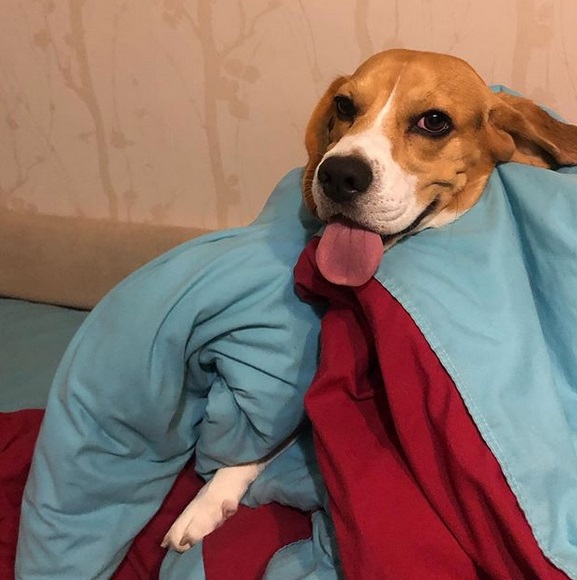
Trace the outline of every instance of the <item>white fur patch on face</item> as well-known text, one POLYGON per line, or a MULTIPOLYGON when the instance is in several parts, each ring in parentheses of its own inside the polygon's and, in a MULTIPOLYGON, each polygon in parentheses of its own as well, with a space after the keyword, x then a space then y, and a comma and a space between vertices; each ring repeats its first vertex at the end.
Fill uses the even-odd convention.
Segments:
POLYGON ((333 156, 354 156, 362 158, 371 168, 373 180, 366 192, 361 193, 351 201, 337 202, 329 198, 325 193, 318 179, 318 170, 321 164, 316 169, 312 186, 312 192, 319 216, 324 222, 337 215, 345 216, 360 225, 382 235, 388 235, 400 232, 409 227, 426 208, 416 198, 417 177, 407 172, 393 159, 391 142, 384 132, 384 125, 391 112, 395 95, 394 90, 370 127, 362 132, 346 135, 325 154, 321 162, 333 156))

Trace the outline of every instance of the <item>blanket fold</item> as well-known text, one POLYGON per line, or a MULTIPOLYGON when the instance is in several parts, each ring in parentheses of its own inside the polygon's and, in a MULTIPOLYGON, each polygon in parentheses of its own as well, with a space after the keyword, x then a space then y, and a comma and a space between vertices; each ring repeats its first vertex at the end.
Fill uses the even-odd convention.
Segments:
POLYGON ((556 172, 508 163, 496 168, 480 201, 469 212, 445 228, 424 231, 399 243, 385 254, 374 280, 356 290, 332 286, 319 277, 310 248, 301 260, 299 278, 302 295, 328 299, 329 311, 323 320, 321 364, 307 397, 307 410, 314 426, 317 452, 329 494, 345 572, 363 577, 427 577, 426 570, 435 570, 435 578, 540 578, 577 577, 577 472, 575 399, 577 358, 574 336, 577 325, 577 228, 577 168, 567 168, 556 172))
POLYGON ((23 500, 16 569, 17 578, 92 578, 109 576, 124 556, 132 540, 155 513, 183 466, 195 450, 197 471, 207 476, 220 466, 259 459, 285 440, 303 420, 303 397, 314 372, 317 358, 318 313, 295 296, 292 280, 294 263, 318 224, 302 210, 299 189, 301 170, 295 170, 279 183, 258 220, 251 226, 198 238, 176 248, 135 272, 107 295, 90 314, 70 344, 54 379, 23 500))
POLYGON ((566 578, 543 555, 494 457, 481 438, 449 376, 404 308, 375 280, 357 290, 332 286, 323 280, 314 265, 315 242, 299 262, 298 278, 303 296, 326 299, 331 305, 322 322, 322 355, 318 372, 305 400, 315 433, 317 454, 328 492, 345 576, 363 578, 428 578, 434 572, 435 579, 522 578, 566 578))

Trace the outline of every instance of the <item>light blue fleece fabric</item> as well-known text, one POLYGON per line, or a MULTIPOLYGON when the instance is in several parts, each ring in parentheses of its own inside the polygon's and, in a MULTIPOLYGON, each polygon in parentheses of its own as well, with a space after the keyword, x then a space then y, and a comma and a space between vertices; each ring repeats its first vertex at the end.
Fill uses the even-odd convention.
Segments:
POLYGON ((577 576, 577 167, 553 171, 511 163, 496 168, 479 202, 455 223, 437 230, 426 230, 401 242, 384 255, 376 278, 396 297, 413 318, 452 377, 482 435, 497 458, 546 556, 573 578, 577 576))
POLYGON ((279 183, 258 220, 249 227, 213 234, 182 245, 135 272, 99 303, 74 337, 56 373, 24 496, 16 566, 17 578, 75 579, 107 577, 117 567, 133 538, 157 510, 181 468, 196 450, 198 469, 206 475, 223 465, 254 460, 267 454, 296 428, 303 418, 303 397, 316 368, 320 316, 310 305, 301 302, 293 291, 293 268, 302 249, 319 226, 301 207, 300 184, 301 170, 294 170, 279 183))
MULTIPOLYGON (((128 543, 155 511, 175 477, 196 446, 202 471, 208 473, 220 465, 261 456, 286 435, 302 417, 302 396, 314 372, 319 318, 310 307, 299 302, 292 293, 292 268, 303 245, 319 224, 299 218, 300 172, 294 171, 281 182, 259 221, 249 228, 217 234, 186 244, 140 270, 110 294, 88 319, 70 346, 56 377, 25 497, 17 564, 18 578, 70 578, 107 576, 125 553, 128 543)), ((408 310, 451 375, 481 433, 499 461, 544 553, 571 576, 577 578, 577 350, 577 168, 552 171, 506 163, 495 170, 479 203, 451 225, 407 238, 386 253, 376 277, 408 310)), ((304 438, 269 466, 246 500, 253 504, 274 499, 309 508, 326 501, 304 438)), ((328 519, 320 510, 313 519, 314 537, 286 548, 274 557, 267 572, 270 579, 336 578, 333 533, 328 519)), ((203 578, 202 562, 188 565, 201 546, 183 556, 169 555, 165 560, 162 578, 203 578)))

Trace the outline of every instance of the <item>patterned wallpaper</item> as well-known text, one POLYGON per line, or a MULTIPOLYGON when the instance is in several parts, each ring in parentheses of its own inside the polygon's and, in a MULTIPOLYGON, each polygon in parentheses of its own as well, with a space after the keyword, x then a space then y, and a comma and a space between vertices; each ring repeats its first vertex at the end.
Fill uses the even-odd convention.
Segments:
POLYGON ((105 217, 117 220, 216 227, 245 224, 256 215, 274 184, 288 169, 304 163, 303 131, 310 111, 327 84, 338 74, 350 72, 371 53, 393 46, 449 52, 467 59, 487 81, 505 84, 557 110, 568 119, 577 123, 577 2, 571 0, 217 0, 11 0, 0 3, 0 206, 14 211, 105 217))

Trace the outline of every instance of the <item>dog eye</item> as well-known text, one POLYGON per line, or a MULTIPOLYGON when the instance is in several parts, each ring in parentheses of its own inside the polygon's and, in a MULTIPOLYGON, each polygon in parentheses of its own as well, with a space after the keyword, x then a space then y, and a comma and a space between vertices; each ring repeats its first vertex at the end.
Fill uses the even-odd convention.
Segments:
POLYGON ((343 121, 350 122, 354 121, 357 113, 356 108, 353 101, 348 97, 340 95, 336 95, 334 99, 337 115, 338 118, 343 121))
POLYGON ((453 125, 452 121, 448 115, 438 110, 432 110, 425 113, 419 117, 414 125, 415 129, 424 134, 429 136, 436 137, 444 136, 453 129, 453 125))

